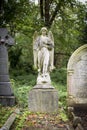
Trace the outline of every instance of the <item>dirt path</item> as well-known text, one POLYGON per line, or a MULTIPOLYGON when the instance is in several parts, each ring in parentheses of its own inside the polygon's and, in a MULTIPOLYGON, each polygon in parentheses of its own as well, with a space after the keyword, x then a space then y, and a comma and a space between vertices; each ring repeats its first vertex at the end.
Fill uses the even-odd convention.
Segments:
POLYGON ((28 115, 26 119, 23 127, 22 130, 68 130, 68 128, 69 122, 67 122, 69 121, 65 122, 62 120, 61 119, 59 115, 57 114, 31 114, 29 115, 28 115))

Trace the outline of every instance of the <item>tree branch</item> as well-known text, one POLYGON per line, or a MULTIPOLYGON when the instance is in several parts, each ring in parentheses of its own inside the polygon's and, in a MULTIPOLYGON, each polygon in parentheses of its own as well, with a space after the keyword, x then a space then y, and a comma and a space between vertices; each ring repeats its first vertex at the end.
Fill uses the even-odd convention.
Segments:
POLYGON ((50 17, 49 25, 51 26, 56 16, 59 11, 60 7, 60 3, 59 5, 58 3, 53 14, 51 18, 50 17))
POLYGON ((55 3, 57 4, 54 12, 51 18, 50 17, 49 25, 51 26, 56 16, 60 10, 62 4, 63 7, 64 3, 64 0, 60 1, 62 0, 60 0, 59 3, 55 3))

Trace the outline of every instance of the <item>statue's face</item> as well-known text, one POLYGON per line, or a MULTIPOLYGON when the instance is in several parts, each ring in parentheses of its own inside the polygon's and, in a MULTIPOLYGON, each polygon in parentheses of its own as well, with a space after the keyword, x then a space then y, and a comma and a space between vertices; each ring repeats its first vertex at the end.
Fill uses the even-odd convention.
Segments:
POLYGON ((46 35, 47 32, 44 28, 42 31, 42 35, 46 35))

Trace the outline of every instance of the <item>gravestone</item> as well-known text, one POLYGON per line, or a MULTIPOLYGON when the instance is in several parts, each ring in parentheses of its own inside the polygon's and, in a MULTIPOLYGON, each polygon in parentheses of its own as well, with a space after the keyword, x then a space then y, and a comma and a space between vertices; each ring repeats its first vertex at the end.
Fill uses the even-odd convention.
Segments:
POLYGON ((78 107, 85 108, 83 107, 87 106, 87 44, 86 44, 82 46, 77 49, 72 55, 69 60, 67 68, 67 83, 68 99, 68 105, 74 107, 78 107))
POLYGON ((51 31, 49 31, 48 35, 47 33, 48 31, 47 30, 44 26, 41 30, 42 34, 40 37, 39 35, 36 39, 36 33, 35 36, 33 45, 34 61, 34 66, 38 68, 38 73, 37 82, 36 84, 29 93, 29 97, 28 101, 29 107, 29 111, 36 112, 58 112, 58 93, 56 89, 55 91, 55 89, 51 84, 50 72, 54 67, 54 45, 53 36, 51 31))
POLYGON ((11 106, 15 104, 15 98, 13 92, 11 88, 11 85, 9 77, 8 66, 8 53, 7 49, 8 47, 13 45, 14 44, 14 40, 9 34, 7 29, 5 28, 0 28, 0 104, 4 105, 5 106, 11 106))

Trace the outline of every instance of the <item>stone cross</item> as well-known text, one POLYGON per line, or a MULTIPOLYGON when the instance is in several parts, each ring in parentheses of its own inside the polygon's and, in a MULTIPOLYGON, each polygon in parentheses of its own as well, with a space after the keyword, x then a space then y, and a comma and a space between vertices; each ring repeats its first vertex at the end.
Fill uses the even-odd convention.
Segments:
POLYGON ((0 28, 0 103, 3 105, 13 105, 14 103, 8 102, 7 98, 8 100, 9 98, 14 102, 13 91, 12 93, 11 85, 9 77, 8 66, 8 52, 7 50, 8 46, 12 46, 14 44, 14 40, 9 34, 7 29, 5 28, 0 28))

